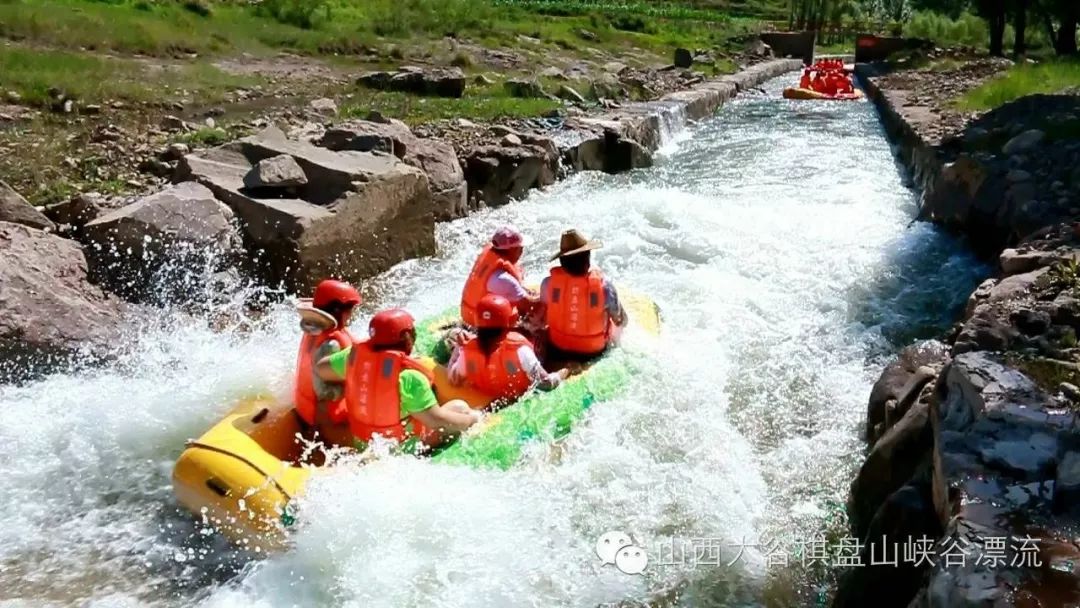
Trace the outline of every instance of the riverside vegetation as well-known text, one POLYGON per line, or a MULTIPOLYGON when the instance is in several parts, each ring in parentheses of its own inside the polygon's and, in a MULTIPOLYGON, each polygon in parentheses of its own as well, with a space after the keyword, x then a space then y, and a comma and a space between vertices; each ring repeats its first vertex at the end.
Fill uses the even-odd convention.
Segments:
MULTIPOLYGON (((651 15, 644 5, 600 4, 554 11, 545 4, 473 0, 333 1, 268 0, 258 3, 160 0, 8 0, 0 3, 0 103, 1 175, 36 204, 55 203, 80 191, 137 192, 144 181, 133 168, 143 159, 103 162, 86 153, 96 129, 105 123, 132 135, 127 148, 158 147, 176 137, 146 136, 165 116, 175 115, 201 127, 207 117, 214 118, 208 132, 187 136, 186 143, 214 142, 224 126, 231 136, 243 120, 304 107, 308 101, 324 96, 336 99, 344 116, 358 116, 374 109, 414 124, 442 118, 459 117, 481 120, 537 116, 558 110, 562 104, 552 97, 526 98, 510 96, 502 83, 510 78, 539 78, 553 94, 565 85, 587 100, 597 101, 596 79, 605 77, 604 63, 621 62, 632 67, 664 65, 676 47, 713 49, 697 67, 705 76, 733 72, 744 42, 758 23, 752 16, 732 16, 709 7, 651 15), (432 98, 355 86, 355 77, 366 70, 391 68, 403 65, 456 66, 472 81, 462 97, 432 98)), ((631 97, 649 97, 648 91, 634 90, 631 97)))

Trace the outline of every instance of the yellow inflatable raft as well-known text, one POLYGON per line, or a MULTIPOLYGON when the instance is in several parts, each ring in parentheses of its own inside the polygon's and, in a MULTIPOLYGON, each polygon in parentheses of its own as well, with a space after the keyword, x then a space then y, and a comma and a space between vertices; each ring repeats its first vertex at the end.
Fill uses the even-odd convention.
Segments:
MULTIPOLYGON (((318 468, 301 463, 304 459, 298 420, 291 405, 263 396, 240 400, 226 416, 196 440, 190 440, 174 466, 173 489, 180 504, 234 542, 251 550, 270 551, 279 548, 288 540, 284 530, 293 522, 288 503, 303 491, 306 481, 318 468)), ((470 430, 468 437, 434 457, 449 462, 500 467, 511 466, 522 448, 519 444, 536 437, 558 439, 595 400, 602 399, 624 386, 629 374, 601 361, 549 393, 535 392, 485 419, 483 428, 470 430)), ((479 410, 490 405, 490 398, 468 388, 451 386, 444 368, 430 358, 421 358, 421 362, 434 372, 436 393, 441 403, 458 397, 479 410)), ((632 323, 653 334, 659 333, 659 311, 651 300, 631 294, 623 295, 624 306, 632 323)), ((423 323, 418 332, 434 335, 447 320, 446 316, 423 323)))
POLYGON ((853 93, 840 94, 830 95, 809 89, 794 87, 788 87, 783 90, 783 96, 785 99, 800 100, 856 100, 861 99, 864 95, 861 90, 855 89, 853 93))

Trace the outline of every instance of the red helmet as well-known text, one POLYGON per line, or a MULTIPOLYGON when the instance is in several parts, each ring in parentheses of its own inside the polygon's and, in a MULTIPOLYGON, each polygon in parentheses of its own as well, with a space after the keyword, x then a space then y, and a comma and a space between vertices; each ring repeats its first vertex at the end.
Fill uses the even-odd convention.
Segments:
POLYGON ((477 328, 493 328, 508 329, 517 324, 517 310, 505 297, 490 294, 483 297, 477 304, 477 328))
POLYGON ((389 309, 376 313, 369 322, 369 336, 371 344, 375 346, 393 346, 401 343, 403 333, 415 330, 415 323, 413 317, 403 309, 389 309))
POLYGON ((505 250, 523 246, 524 244, 524 238, 522 234, 510 226, 503 226, 494 233, 491 241, 494 249, 499 250, 505 250))
POLYGON ((340 281, 329 279, 321 282, 317 285, 313 297, 312 304, 315 308, 324 309, 329 306, 334 302, 339 302, 346 305, 356 306, 360 304, 362 300, 360 295, 356 289, 347 283, 340 281))

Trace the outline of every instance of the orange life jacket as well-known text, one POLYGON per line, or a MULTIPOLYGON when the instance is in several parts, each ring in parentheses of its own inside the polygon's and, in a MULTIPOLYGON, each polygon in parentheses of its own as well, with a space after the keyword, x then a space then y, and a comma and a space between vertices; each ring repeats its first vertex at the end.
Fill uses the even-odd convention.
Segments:
POLYGON ((546 321, 549 329, 548 336, 551 343, 560 350, 583 354, 595 354, 605 350, 610 332, 609 316, 606 309, 602 273, 594 268, 584 276, 573 276, 561 268, 553 268, 547 283, 546 321))
POLYGON ((520 282, 523 281, 523 274, 520 268, 499 255, 490 244, 484 248, 474 264, 464 286, 461 302, 461 313, 463 322, 470 326, 475 326, 477 321, 476 314, 476 307, 481 299, 488 294, 487 284, 492 275, 498 270, 502 270, 508 273, 520 282))
POLYGON ((532 381, 519 359, 517 350, 523 346, 533 347, 531 342, 519 333, 510 331, 503 337, 490 356, 485 356, 477 338, 472 338, 464 344, 462 354, 465 358, 466 376, 467 382, 482 393, 494 399, 505 398, 513 399, 521 396, 531 387, 532 381))
POLYGON ((799 83, 799 88, 806 89, 810 89, 810 74, 808 70, 804 70, 799 83))
MULTIPOLYGON (((433 381, 433 376, 429 371, 403 352, 390 350, 376 351, 365 341, 353 345, 349 358, 345 386, 345 395, 350 429, 355 439, 368 442, 376 434, 401 441, 406 438, 406 424, 408 420, 402 418, 399 385, 399 376, 402 371, 409 369, 420 371, 429 381, 433 381)), ((427 432, 417 420, 412 420, 412 435, 423 438, 427 432)))
MULTIPOLYGON (((347 330, 335 329, 314 335, 310 334, 305 334, 300 344, 297 358, 295 383, 293 397, 294 407, 302 419, 309 424, 316 424, 316 409, 319 400, 313 382, 313 358, 323 344, 331 340, 336 341, 342 349, 352 346, 352 338, 347 330)), ((334 422, 339 422, 343 421, 342 399, 338 399, 326 404, 334 422)))

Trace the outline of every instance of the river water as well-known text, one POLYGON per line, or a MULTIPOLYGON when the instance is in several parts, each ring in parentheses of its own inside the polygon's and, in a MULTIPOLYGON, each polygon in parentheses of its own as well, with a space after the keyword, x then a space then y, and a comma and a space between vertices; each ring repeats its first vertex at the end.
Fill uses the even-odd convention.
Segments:
POLYGON ((264 559, 239 554, 177 510, 170 491, 169 470, 185 439, 199 435, 239 396, 260 390, 286 393, 297 340, 296 320, 287 303, 223 333, 177 311, 164 312, 154 325, 131 326, 124 356, 110 366, 15 387, 1 386, 0 605, 415 606, 697 606, 814 605, 830 574, 819 564, 802 565, 795 546, 810 539, 843 535, 842 502, 862 450, 859 434, 870 386, 896 347, 945 328, 985 270, 957 242, 926 224, 912 224, 917 196, 906 187, 870 104, 781 101, 781 78, 667 142, 654 168, 617 176, 583 173, 519 203, 439 226, 437 258, 403 263, 363 288, 372 303, 407 305, 419 318, 454 303, 478 247, 497 225, 511 222, 533 238, 525 259, 530 273, 538 279, 564 228, 574 226, 606 244, 595 258, 621 287, 652 295, 662 308, 664 328, 659 339, 630 333, 625 353, 646 363, 620 399, 595 405, 585 423, 557 448, 537 447, 511 472, 478 471, 395 457, 367 467, 342 466, 314 483, 300 505, 302 520, 291 551, 264 559), (631 576, 601 562, 592 550, 599 535, 616 530, 628 533, 652 561, 641 576, 631 576))

